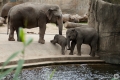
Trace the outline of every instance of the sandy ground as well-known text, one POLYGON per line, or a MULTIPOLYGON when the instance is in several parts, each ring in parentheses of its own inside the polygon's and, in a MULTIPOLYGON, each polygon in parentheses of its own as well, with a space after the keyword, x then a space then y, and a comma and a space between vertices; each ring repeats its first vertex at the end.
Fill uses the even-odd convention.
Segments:
MULTIPOLYGON (((46 30, 46 34, 58 34, 58 27, 54 24, 49 24, 51 23, 47 24, 46 30)), ((39 27, 35 28, 29 29, 24 29, 26 33, 30 33, 37 34, 39 33, 39 27)), ((0 26, 0 34, 7 33, 7 25, 5 24, 2 25, 4 26, 0 26)), ((63 27, 63 34, 65 34, 67 29, 63 27)))
MULTIPOLYGON (((26 59, 30 58, 43 57, 58 56, 62 56, 61 51, 61 49, 59 45, 56 45, 56 46, 50 43, 50 39, 51 40, 53 39, 55 34, 58 34, 58 27, 57 29, 56 25, 52 24, 47 24, 47 26, 45 38, 46 43, 44 45, 39 43, 38 42, 39 37, 38 33, 39 29, 38 31, 39 28, 25 29, 25 31, 26 33, 28 32, 32 32, 32 35, 31 33, 27 34, 26 35, 26 38, 31 37, 34 39, 32 43, 33 44, 29 44, 31 45, 27 47, 25 57, 26 59)), ((22 45, 23 46, 21 42, 13 41, 8 41, 8 35, 6 34, 7 32, 7 28, 5 24, 4 25, 0 27, 0 61, 3 61, 14 52, 19 50, 22 49, 22 45)), ((82 53, 88 54, 86 55, 88 56, 90 55, 88 55, 90 50, 89 46, 85 45, 82 48, 82 53)), ((65 37, 66 31, 67 29, 63 27, 63 34, 65 37)), ((68 50, 66 53, 66 56, 68 56, 69 52, 68 50)), ((16 33, 15 35, 15 40, 16 38, 16 33)), ((75 50, 75 55, 76 53, 76 48, 75 50)))

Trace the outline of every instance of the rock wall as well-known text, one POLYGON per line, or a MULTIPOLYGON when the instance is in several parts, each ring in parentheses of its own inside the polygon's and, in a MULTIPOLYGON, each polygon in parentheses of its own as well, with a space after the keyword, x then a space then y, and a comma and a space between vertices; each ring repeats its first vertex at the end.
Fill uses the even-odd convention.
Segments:
POLYGON ((89 0, 1 0, 0 4, 1 6, 2 7, 6 2, 11 1, 17 1, 30 2, 34 2, 45 3, 54 4, 58 4, 61 8, 63 12, 63 13, 74 14, 78 14, 82 16, 88 12, 89 2, 89 0))
POLYGON ((95 28, 98 32, 100 37, 99 38, 99 51, 98 55, 107 62, 109 63, 120 64, 120 5, 118 4, 114 4, 106 2, 102 0, 90 0, 89 15, 88 13, 89 18, 88 21, 89 25, 95 28))
POLYGON ((64 14, 65 13, 74 14, 78 14, 82 16, 86 13, 88 12, 89 2, 89 0, 22 0, 25 2, 29 1, 32 2, 37 2, 44 3, 57 4, 60 6, 64 14))

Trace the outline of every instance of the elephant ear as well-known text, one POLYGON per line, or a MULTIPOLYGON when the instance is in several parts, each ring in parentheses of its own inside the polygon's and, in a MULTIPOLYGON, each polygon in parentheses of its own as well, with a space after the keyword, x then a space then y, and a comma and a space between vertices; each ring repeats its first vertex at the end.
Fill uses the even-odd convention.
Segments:
POLYGON ((78 35, 78 31, 74 28, 73 30, 72 28, 72 33, 75 33, 76 37, 78 35))
POLYGON ((53 15, 52 11, 56 10, 56 8, 52 8, 48 9, 48 10, 46 14, 49 20, 51 20, 51 19, 53 15))

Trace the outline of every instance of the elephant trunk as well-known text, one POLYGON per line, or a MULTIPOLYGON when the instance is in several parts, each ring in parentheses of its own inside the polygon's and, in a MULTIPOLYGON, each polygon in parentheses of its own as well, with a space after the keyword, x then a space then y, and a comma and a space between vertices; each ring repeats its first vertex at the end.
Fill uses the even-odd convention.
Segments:
POLYGON ((63 21, 62 16, 58 18, 60 19, 57 20, 57 25, 59 29, 59 34, 62 35, 63 25, 63 21))
POLYGON ((68 37, 67 40, 68 50, 70 50, 71 49, 70 44, 70 39, 68 37))

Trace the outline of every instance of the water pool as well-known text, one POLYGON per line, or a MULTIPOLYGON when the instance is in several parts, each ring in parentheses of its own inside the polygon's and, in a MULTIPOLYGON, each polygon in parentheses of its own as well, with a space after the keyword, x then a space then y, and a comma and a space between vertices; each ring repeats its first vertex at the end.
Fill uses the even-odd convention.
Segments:
MULTIPOLYGON (((102 64, 67 64, 63 65, 54 65, 39 67, 31 68, 23 69, 20 75, 19 74, 19 79, 22 80, 49 80, 50 75, 51 73, 54 69, 56 70, 54 75, 52 79, 53 80, 110 80, 114 78, 114 74, 119 74, 120 76, 120 65, 103 64, 102 64)), ((2 80, 12 80, 12 79, 14 75, 12 72, 11 74, 10 74, 3 78, 5 79, 2 80)), ((119 78, 120 80, 120 77, 119 78)))

